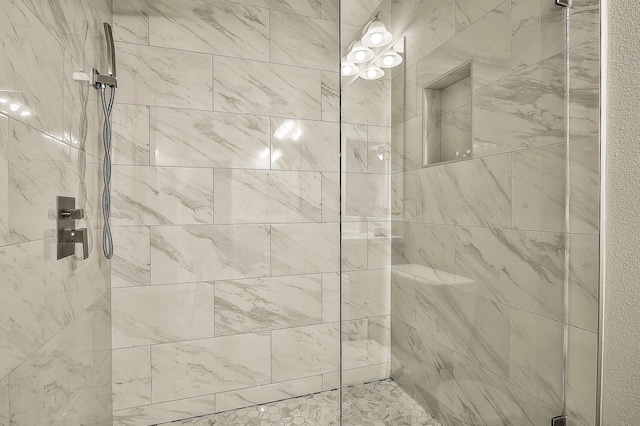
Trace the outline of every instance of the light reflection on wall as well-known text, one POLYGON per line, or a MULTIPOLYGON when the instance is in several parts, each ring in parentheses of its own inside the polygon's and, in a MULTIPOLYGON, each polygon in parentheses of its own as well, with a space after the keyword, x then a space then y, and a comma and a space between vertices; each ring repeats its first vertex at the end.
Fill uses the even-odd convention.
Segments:
POLYGON ((5 96, 0 96, 0 112, 6 114, 10 116, 18 116, 24 118, 32 116, 32 110, 27 106, 20 103, 21 102, 14 101, 5 96))

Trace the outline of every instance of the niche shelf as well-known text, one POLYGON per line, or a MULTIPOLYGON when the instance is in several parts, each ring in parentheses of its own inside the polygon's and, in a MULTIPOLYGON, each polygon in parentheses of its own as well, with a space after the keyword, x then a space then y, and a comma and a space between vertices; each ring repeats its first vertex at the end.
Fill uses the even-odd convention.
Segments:
POLYGON ((449 72, 423 88, 423 166, 429 166, 449 162, 465 160, 472 158, 472 63, 467 63, 449 72))

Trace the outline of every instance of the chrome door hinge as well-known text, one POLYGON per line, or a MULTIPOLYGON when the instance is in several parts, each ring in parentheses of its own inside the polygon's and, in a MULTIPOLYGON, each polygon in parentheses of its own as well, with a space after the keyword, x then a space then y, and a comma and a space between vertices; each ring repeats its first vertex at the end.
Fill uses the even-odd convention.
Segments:
POLYGON ((571 0, 556 0, 556 4, 560 6, 567 7, 571 7, 571 0))
POLYGON ((560 416, 551 419, 551 426, 566 426, 566 418, 562 416, 560 416))

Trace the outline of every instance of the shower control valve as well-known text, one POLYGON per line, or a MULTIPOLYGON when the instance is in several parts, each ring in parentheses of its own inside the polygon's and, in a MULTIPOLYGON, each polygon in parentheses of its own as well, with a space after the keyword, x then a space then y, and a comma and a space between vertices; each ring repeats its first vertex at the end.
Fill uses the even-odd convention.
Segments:
POLYGON ((75 204, 75 198, 69 197, 59 197, 57 199, 57 259, 61 259, 75 254, 76 244, 82 244, 83 248, 83 253, 82 258, 87 259, 89 255, 88 232, 87 228, 76 229, 75 221, 85 217, 84 209, 76 209, 75 204))

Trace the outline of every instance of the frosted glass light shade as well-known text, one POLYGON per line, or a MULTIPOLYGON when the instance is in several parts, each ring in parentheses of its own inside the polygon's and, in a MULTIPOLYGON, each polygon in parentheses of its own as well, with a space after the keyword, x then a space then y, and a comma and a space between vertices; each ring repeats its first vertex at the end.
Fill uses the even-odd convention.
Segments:
POLYGON ((360 77, 366 80, 376 80, 382 78, 385 74, 384 70, 376 66, 370 66, 360 77))
POLYGON ((362 63, 370 61, 374 57, 375 53, 371 49, 365 46, 360 42, 356 41, 353 46, 350 52, 347 56, 348 61, 356 64, 358 63, 362 63))
POLYGON ((378 47, 383 46, 391 42, 393 37, 392 33, 387 30, 383 22, 377 20, 372 22, 367 30, 366 34, 362 38, 362 42, 365 46, 372 47, 378 47))
POLYGON ((389 50, 383 54, 380 58, 376 60, 375 64, 379 67, 384 68, 393 68, 401 64, 403 60, 402 56, 397 53, 393 50, 389 50))
POLYGON ((345 77, 353 76, 353 75, 357 74, 360 70, 360 68, 354 63, 350 62, 345 58, 343 58, 341 65, 341 75, 345 77))

